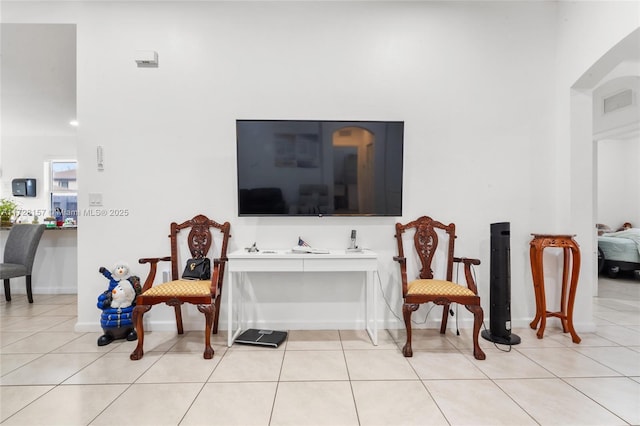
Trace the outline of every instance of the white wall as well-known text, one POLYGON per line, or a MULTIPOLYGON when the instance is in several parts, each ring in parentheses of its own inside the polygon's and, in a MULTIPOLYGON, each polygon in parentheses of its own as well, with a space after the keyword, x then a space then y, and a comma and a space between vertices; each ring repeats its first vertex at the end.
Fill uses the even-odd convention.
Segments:
MULTIPOLYGON (((563 231, 572 213, 566 213, 570 182, 563 182, 571 150, 568 141, 568 88, 593 61, 635 24, 628 16, 638 9, 634 3, 613 7, 609 14, 587 11, 588 18, 602 25, 574 27, 561 31, 561 54, 580 48, 581 55, 556 56, 558 5, 547 2, 405 2, 271 2, 117 3, 39 3, 3 2, 4 22, 73 22, 78 24, 78 148, 81 209, 88 207, 87 193, 103 193, 105 208, 127 208, 128 217, 85 217, 78 233, 79 329, 97 329, 96 297, 106 286, 96 270, 124 258, 140 276, 147 272, 135 264, 138 257, 168 254, 167 223, 201 212, 232 223, 232 249, 244 248, 255 241, 261 246, 290 247, 301 234, 318 246, 346 247, 350 229, 357 229, 361 244, 380 253, 380 286, 396 312, 400 312, 397 266, 392 263, 394 218, 237 218, 235 196, 235 118, 294 118, 405 121, 404 222, 424 213, 458 225, 457 254, 483 260, 477 272, 486 318, 489 314, 489 227, 492 222, 511 221, 512 318, 515 325, 527 325, 535 311, 528 256, 530 232, 563 231), (132 54, 141 49, 159 52, 160 67, 138 69, 132 54), (104 145, 105 171, 95 170, 95 146, 104 145), (602 28, 604 22, 620 22, 615 31, 602 28), (597 43, 582 43, 587 39, 601 37, 597 43)), ((329 315, 338 324, 353 324, 352 309, 360 309, 360 296, 346 277, 265 277, 275 290, 255 308, 267 322, 277 317, 294 325, 311 327, 320 315, 329 315), (296 293, 302 282, 305 291, 296 293)), ((581 299, 576 314, 578 329, 592 327, 591 300, 581 299)), ((152 328, 165 327, 171 319, 171 309, 154 308, 148 315, 152 328)), ((201 314, 191 310, 185 317, 186 325, 201 329, 201 314)), ((265 281, 252 278, 256 293, 265 293, 265 281)), ((381 302, 389 326, 398 325, 381 302)), ((580 17, 583 5, 570 12, 580 17)), ((471 317, 461 310, 463 321, 471 317)))
POLYGON ((597 171, 598 181, 598 223, 603 223, 615 230, 626 222, 630 222, 636 227, 640 227, 640 170, 638 166, 640 162, 640 141, 637 137, 619 140, 604 140, 598 141, 598 167, 597 171))

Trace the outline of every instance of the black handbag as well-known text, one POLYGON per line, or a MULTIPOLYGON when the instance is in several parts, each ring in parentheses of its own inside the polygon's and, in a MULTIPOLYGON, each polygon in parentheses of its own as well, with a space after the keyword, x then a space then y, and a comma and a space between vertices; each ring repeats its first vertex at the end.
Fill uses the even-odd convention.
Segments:
POLYGON ((183 279, 204 280, 209 280, 211 277, 211 273, 210 258, 201 257, 199 258, 192 258, 188 260, 184 271, 182 277, 183 279))

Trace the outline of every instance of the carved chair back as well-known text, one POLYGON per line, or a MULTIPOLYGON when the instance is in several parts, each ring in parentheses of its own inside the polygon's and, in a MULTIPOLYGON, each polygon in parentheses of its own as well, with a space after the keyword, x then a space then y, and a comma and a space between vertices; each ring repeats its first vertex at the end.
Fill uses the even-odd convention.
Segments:
MULTIPOLYGON (((171 257, 171 268, 172 280, 179 279, 187 260, 182 258, 188 256, 192 258, 204 257, 215 258, 226 258, 227 248, 230 230, 230 226, 228 222, 221 224, 202 215, 198 215, 192 219, 179 224, 175 222, 171 223, 170 231, 171 257), (186 247, 189 251, 184 254, 181 246, 182 239, 180 235, 181 230, 189 230, 188 235, 185 237, 186 247), (218 235, 211 234, 212 228, 219 231, 218 235), (212 254, 209 253, 213 246, 212 254)), ((224 262, 221 266, 220 276, 223 276, 224 262)))
POLYGON ((455 223, 446 225, 427 216, 423 216, 406 224, 396 223, 396 236, 399 257, 405 258, 406 262, 400 264, 401 271, 406 278, 404 282, 416 279, 442 279, 452 281, 455 238, 455 223))

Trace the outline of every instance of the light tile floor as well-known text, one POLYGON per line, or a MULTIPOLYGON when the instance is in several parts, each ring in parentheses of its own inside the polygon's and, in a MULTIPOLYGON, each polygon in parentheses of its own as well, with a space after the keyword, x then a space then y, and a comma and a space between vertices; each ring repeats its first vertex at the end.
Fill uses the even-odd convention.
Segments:
POLYGON ((433 425, 505 425, 548 424, 605 425, 640 424, 640 281, 601 279, 600 296, 593 301, 597 331, 591 334, 581 333, 582 343, 575 346, 551 319, 543 340, 536 339, 533 329, 514 330, 523 340, 508 352, 480 339, 488 359, 479 362, 472 357, 469 330, 461 330, 461 337, 449 332, 444 338, 435 330, 416 330, 413 359, 401 356, 404 332, 396 330, 381 333, 379 346, 374 347, 362 331, 290 331, 288 339, 279 349, 265 349, 236 345, 226 349, 224 333, 214 337, 215 357, 211 360, 202 359, 202 332, 189 332, 180 337, 174 332, 153 332, 146 334, 144 359, 133 363, 128 357, 136 342, 117 341, 101 348, 96 343, 99 333, 75 333, 76 297, 36 295, 36 303, 29 305, 24 296, 17 293, 11 303, 0 302, 0 422, 7 425, 433 425))

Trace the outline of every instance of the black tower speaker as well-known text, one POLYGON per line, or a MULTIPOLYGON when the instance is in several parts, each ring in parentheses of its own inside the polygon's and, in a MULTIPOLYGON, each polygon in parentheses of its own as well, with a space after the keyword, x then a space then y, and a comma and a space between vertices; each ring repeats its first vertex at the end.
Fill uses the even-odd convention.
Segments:
POLYGON ((510 294, 510 223, 506 222, 491 224, 491 237, 490 241, 491 247, 490 272, 490 329, 482 331, 481 336, 486 339, 495 343, 513 345, 521 343, 520 337, 511 333, 510 294))

